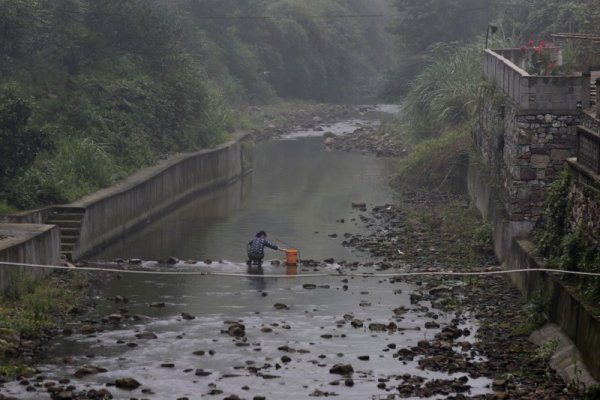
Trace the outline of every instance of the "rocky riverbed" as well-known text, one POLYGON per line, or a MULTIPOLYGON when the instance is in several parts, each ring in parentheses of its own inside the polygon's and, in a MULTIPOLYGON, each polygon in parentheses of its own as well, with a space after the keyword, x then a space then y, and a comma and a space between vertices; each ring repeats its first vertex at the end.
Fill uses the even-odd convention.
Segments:
MULTIPOLYGON (((523 312, 524 301, 507 277, 464 278, 458 277, 424 277, 418 278, 346 276, 353 273, 390 274, 409 272, 482 271, 499 269, 492 253, 487 229, 477 219, 466 198, 460 195, 404 192, 395 204, 347 203, 352 216, 335 221, 336 232, 328 232, 323 240, 341 240, 341 245, 363 255, 363 261, 343 261, 331 256, 316 260, 305 259, 296 270, 287 270, 276 261, 264 267, 264 273, 324 273, 328 276, 291 280, 255 277, 230 282, 216 277, 143 279, 137 280, 113 274, 110 287, 91 294, 89 308, 61 330, 37 369, 24 372, 17 381, 0 386, 0 399, 18 398, 22 399, 197 398, 239 399, 288 398, 334 397, 346 399, 389 399, 412 398, 451 399, 571 399, 577 397, 548 366, 546 354, 527 340, 531 314, 523 312), (139 295, 148 286, 151 295, 139 295)), ((178 262, 163 265, 136 259, 130 264, 119 262, 112 267, 193 271, 245 272, 245 267, 225 261, 178 262)), ((311 119, 309 130, 323 136, 324 143, 333 149, 345 139, 349 146, 339 149, 377 153, 370 144, 380 139, 352 140, 364 134, 362 125, 326 144, 326 128, 336 122, 311 119)), ((109 282, 108 276, 95 275, 97 282, 109 282)), ((286 132, 273 130, 273 136, 282 137, 286 132)), ((340 108, 340 119, 349 108, 340 108)))
POLYGON ((372 115, 382 116, 387 115, 387 120, 392 120, 400 110, 399 106, 391 105, 324 105, 318 108, 312 109, 310 113, 301 109, 286 114, 286 118, 280 123, 271 123, 267 122, 261 130, 254 130, 253 135, 257 142, 276 139, 284 137, 290 133, 312 136, 321 136, 324 144, 327 148, 338 151, 358 151, 384 157, 397 157, 406 155, 407 149, 396 137, 389 133, 381 131, 379 122, 373 123, 372 115), (341 122, 345 125, 340 129, 335 125, 341 122), (352 129, 347 129, 348 122, 353 124, 352 129))

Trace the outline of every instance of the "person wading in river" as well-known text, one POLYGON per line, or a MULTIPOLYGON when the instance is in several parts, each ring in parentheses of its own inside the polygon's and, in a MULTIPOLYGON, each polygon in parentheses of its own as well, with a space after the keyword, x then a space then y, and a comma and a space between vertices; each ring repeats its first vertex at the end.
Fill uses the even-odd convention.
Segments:
POLYGON ((247 264, 250 268, 253 264, 262 267, 262 261, 264 257, 264 248, 267 247, 284 252, 287 251, 271 243, 266 240, 267 235, 265 231, 259 231, 256 235, 247 245, 247 253, 248 257, 247 264))

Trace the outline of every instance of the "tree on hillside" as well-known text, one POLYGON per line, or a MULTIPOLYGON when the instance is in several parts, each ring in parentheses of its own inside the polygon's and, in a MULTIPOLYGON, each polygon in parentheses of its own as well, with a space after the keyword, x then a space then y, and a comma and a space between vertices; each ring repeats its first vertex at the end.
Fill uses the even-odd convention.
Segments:
POLYGON ((394 5, 400 16, 392 22, 388 29, 397 36, 401 55, 399 65, 389 72, 386 87, 383 94, 389 100, 394 100, 406 94, 410 89, 410 82, 427 64, 426 56, 430 47, 437 43, 466 42, 472 41, 476 37, 485 35, 488 25, 497 15, 497 5, 499 0, 394 0, 394 5))
POLYGON ((32 110, 25 100, 11 93, 7 93, 0 98, 0 183, 15 176, 26 168, 30 167, 39 152, 51 147, 50 141, 46 133, 40 130, 29 128, 28 123, 32 110))
POLYGON ((449 42, 470 40, 476 36, 485 34, 488 23, 495 17, 495 10, 496 0, 396 0, 395 5, 400 15, 391 28, 392 32, 399 36, 402 46, 412 53, 420 53, 427 49, 430 45, 439 42, 449 42))
POLYGON ((597 0, 500 0, 499 15, 499 24, 507 37, 511 39, 515 45, 525 43, 530 39, 547 39, 551 33, 565 32, 600 33, 600 11, 597 0))

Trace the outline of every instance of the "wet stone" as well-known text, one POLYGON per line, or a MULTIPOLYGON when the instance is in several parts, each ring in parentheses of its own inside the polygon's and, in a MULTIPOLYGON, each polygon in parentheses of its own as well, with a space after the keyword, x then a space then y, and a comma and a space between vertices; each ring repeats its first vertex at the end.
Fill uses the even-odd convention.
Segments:
POLYGON ((205 369, 198 369, 195 371, 195 375, 200 377, 204 377, 208 376, 212 374, 212 372, 204 370, 205 369))
POLYGON ((245 331, 245 327, 243 324, 239 323, 235 323, 231 325, 230 325, 227 330, 227 334, 233 337, 238 338, 244 337, 246 335, 245 331))
POLYGON ((196 318, 196 317, 188 313, 185 313, 185 312, 181 314, 181 317, 185 320, 192 320, 196 318))
POLYGON ((86 335, 92 334, 97 332, 97 330, 95 326, 85 324, 87 325, 81 325, 80 332, 81 334, 86 335))
POLYGON ((144 332, 142 332, 135 335, 136 338, 141 339, 149 339, 147 340, 153 339, 157 339, 157 335, 152 332, 146 331, 144 332))
POLYGON ((118 388, 126 390, 132 390, 136 389, 141 385, 136 379, 127 377, 128 378, 121 378, 116 380, 114 384, 118 388))
POLYGON ((369 329, 369 330, 377 332, 383 332, 387 330, 387 326, 385 324, 381 323, 370 323, 368 327, 369 329))
POLYGON ((84 377, 85 376, 92 375, 100 373, 107 372, 107 369, 102 368, 90 365, 87 365, 80 368, 75 372, 74 376, 78 378, 84 377))
POLYGON ((351 326, 355 328, 358 328, 363 327, 363 321, 356 319, 355 319, 351 321, 351 326))
POLYGON ((333 374, 346 375, 353 374, 354 370, 351 364, 343 364, 339 363, 341 364, 336 364, 328 371, 333 374))

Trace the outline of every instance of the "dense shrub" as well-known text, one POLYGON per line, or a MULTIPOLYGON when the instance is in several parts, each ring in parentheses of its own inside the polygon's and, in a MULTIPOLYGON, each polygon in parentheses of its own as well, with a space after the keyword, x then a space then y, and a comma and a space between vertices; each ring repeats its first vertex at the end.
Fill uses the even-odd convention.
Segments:
POLYGON ((232 110, 249 104, 272 103, 280 96, 313 99, 339 99, 357 92, 357 82, 375 69, 374 50, 382 32, 372 21, 328 17, 369 13, 381 0, 366 4, 356 0, 265 0, 253 1, 221 0, 0 0, 0 23, 3 39, 0 43, 0 197, 4 209, 21 208, 71 200, 111 183, 136 169, 153 163, 166 154, 213 146, 226 138, 235 126, 232 110))

